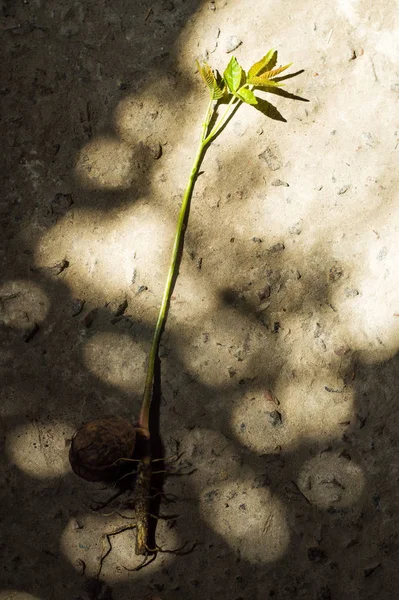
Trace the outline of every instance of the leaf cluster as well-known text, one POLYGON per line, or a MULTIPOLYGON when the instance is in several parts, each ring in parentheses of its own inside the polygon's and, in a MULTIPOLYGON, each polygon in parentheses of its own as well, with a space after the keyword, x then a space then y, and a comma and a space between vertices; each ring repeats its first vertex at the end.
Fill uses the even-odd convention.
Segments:
POLYGON ((239 100, 251 105, 258 105, 258 100, 253 91, 256 88, 260 88, 266 91, 271 88, 282 87, 281 83, 274 79, 278 75, 290 67, 292 63, 275 68, 277 61, 277 51, 272 49, 249 69, 247 74, 235 57, 232 57, 222 77, 218 73, 213 71, 209 64, 205 62, 200 63, 197 61, 198 70, 209 89, 212 100, 218 100, 232 96, 237 97, 239 100))

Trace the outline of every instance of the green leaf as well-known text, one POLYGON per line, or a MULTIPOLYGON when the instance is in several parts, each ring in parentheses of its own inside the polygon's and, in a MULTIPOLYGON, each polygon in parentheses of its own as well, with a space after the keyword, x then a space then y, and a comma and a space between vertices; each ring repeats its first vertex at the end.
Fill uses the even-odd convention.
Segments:
POLYGON ((248 104, 253 105, 257 105, 258 101, 256 97, 252 91, 246 88, 242 88, 244 89, 239 90, 238 94, 241 99, 248 104))
POLYGON ((271 49, 262 59, 253 65, 250 69, 248 73, 248 78, 253 77, 258 75, 266 69, 273 69, 277 61, 277 51, 271 49))
POLYGON ((200 73, 202 77, 209 89, 213 100, 217 100, 223 97, 224 93, 217 82, 216 78, 210 66, 205 62, 200 64, 197 60, 197 66, 200 73))
POLYGON ((248 79, 248 83, 256 87, 264 87, 262 88, 271 87, 282 87, 285 85, 283 84, 277 83, 277 82, 261 75, 262 76, 254 77, 248 79))
POLYGON ((223 77, 227 85, 231 92, 235 93, 244 82, 245 84, 245 73, 242 68, 239 64, 235 57, 232 57, 223 75, 223 77))
POLYGON ((272 70, 262 73, 261 77, 266 77, 264 78, 270 79, 276 76, 282 72, 290 67, 293 63, 289 63, 289 64, 280 67, 276 69, 272 70))

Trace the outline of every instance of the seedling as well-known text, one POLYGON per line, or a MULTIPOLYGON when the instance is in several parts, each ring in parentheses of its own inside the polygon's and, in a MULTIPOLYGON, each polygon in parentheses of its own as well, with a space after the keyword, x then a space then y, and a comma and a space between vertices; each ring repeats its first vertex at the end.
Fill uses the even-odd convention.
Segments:
POLYGON ((290 67, 292 63, 277 68, 277 51, 271 50, 246 72, 233 56, 222 77, 205 62, 197 62, 198 70, 209 90, 210 97, 204 120, 198 149, 183 197, 177 223, 171 259, 160 309, 153 336, 148 362, 141 412, 136 425, 118 417, 113 416, 92 421, 82 426, 74 435, 70 451, 70 462, 75 473, 88 481, 116 482, 134 471, 135 477, 130 479, 132 495, 130 502, 135 507, 135 523, 105 535, 109 548, 101 559, 100 570, 104 559, 112 549, 110 537, 128 529, 136 527, 136 554, 152 560, 158 551, 164 551, 157 546, 152 548, 149 542, 150 501, 154 493, 151 483, 153 473, 152 466, 150 411, 153 394, 154 372, 161 336, 165 325, 169 304, 177 273, 184 231, 193 189, 206 148, 219 135, 242 102, 256 107, 259 101, 254 92, 258 88, 267 91, 274 91, 282 85, 277 76, 290 67))

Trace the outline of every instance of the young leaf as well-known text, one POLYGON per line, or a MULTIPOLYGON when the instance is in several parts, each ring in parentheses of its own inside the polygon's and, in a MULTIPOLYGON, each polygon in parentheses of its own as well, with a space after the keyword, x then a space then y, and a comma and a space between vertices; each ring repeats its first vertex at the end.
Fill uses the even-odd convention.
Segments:
POLYGON ((232 57, 223 75, 223 77, 229 88, 232 93, 236 92, 239 88, 242 83, 245 83, 245 73, 242 68, 239 64, 235 57, 232 57))
POLYGON ((285 85, 283 84, 277 83, 277 82, 271 79, 266 78, 262 75, 257 77, 253 77, 247 81, 247 82, 256 87, 282 87, 285 85))
POLYGON ((223 97, 224 94, 222 90, 219 86, 217 82, 214 74, 210 66, 205 62, 201 64, 197 60, 197 66, 200 73, 202 77, 209 89, 213 100, 217 100, 223 97))
POLYGON ((258 75, 266 69, 273 69, 277 61, 277 51, 271 49, 262 59, 253 65, 250 69, 248 73, 248 78, 254 77, 258 75))
POLYGON ((290 67, 293 63, 290 63, 286 65, 273 70, 267 71, 261 74, 260 76, 265 78, 270 79, 276 76, 282 72, 290 67))
POLYGON ((242 88, 238 93, 239 97, 245 102, 251 105, 255 105, 259 102, 258 101, 256 97, 252 91, 247 88, 242 88))

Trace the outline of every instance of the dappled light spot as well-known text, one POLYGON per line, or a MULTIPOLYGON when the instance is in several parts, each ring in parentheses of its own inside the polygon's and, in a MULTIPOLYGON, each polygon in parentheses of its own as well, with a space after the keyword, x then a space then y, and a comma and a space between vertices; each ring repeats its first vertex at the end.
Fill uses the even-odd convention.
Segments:
POLYGON ((126 144, 116 139, 103 137, 104 138, 97 138, 89 143, 81 150, 76 163, 76 173, 80 183, 91 188, 100 188, 111 190, 126 189, 130 187, 132 180, 132 149, 126 144))
POLYGON ((30 281, 20 280, 12 280, 3 284, 0 288, 0 322, 9 327, 23 330, 27 330, 42 322, 48 313, 50 302, 47 296, 43 291, 40 286, 30 281))
POLYGON ((11 430, 6 437, 6 453, 10 461, 22 471, 32 477, 40 479, 59 477, 70 471, 67 447, 67 440, 73 435, 70 427, 62 423, 36 423, 20 425, 11 430))
POLYGON ((98 333, 88 340, 84 349, 84 355, 85 363, 88 369, 103 381, 110 385, 115 386, 125 391, 140 394, 144 375, 146 355, 140 344, 127 335, 110 333, 98 333))
POLYGON ((0 600, 41 600, 38 596, 34 596, 26 592, 22 591, 13 590, 7 589, 9 590, 4 590, 0 591, 0 600))
MULTIPOLYGON (((330 383, 331 379, 320 380, 319 393, 314 392, 304 374, 304 379, 297 378, 291 383, 283 382, 276 388, 277 396, 268 390, 253 390, 245 394, 237 401, 232 415, 231 424, 234 433, 237 440, 251 450, 259 454, 274 453, 280 449, 285 450, 295 448, 299 438, 322 440, 327 440, 336 435, 342 435, 342 422, 351 418, 353 407, 353 400, 350 392, 344 393, 343 389, 329 392, 325 389, 326 382, 330 383)), ((343 386, 342 380, 338 385, 343 386)))
POLYGON ((347 335, 351 340, 353 347, 361 351, 363 359, 367 361, 387 360, 395 354, 399 346, 399 300, 397 278, 397 258, 395 233, 389 237, 388 234, 384 236, 385 244, 371 244, 368 253, 364 253, 364 264, 359 266, 359 272, 355 280, 349 284, 337 288, 331 295, 331 303, 339 310, 341 323, 347 329, 347 335))
POLYGON ((115 294, 134 292, 136 305, 142 297, 136 293, 141 286, 145 285, 157 293, 161 293, 163 282, 157 275, 158 267, 154 268, 154 264, 158 264, 163 256, 166 263, 167 255, 164 248, 170 248, 172 238, 167 226, 158 213, 148 206, 136 206, 108 217, 89 210, 80 210, 75 213, 73 225, 67 217, 58 221, 56 228, 45 233, 36 248, 35 257, 36 264, 45 264, 50 262, 54 256, 65 256, 70 264, 69 270, 73 275, 68 282, 76 296, 87 294, 87 286, 96 293, 96 298, 109 302, 115 294))
POLYGON ((242 559, 257 563, 267 563, 275 561, 283 556, 289 544, 290 534, 284 511, 278 499, 266 488, 259 488, 250 481, 241 480, 234 483, 226 483, 214 488, 206 488, 203 492, 201 498, 201 512, 204 519, 230 546, 234 551, 239 551, 242 559))
MULTIPOLYGON (((132 528, 110 537, 112 550, 103 562, 101 574, 108 582, 117 581, 126 581, 134 575, 135 580, 146 578, 150 574, 155 574, 159 569, 159 560, 155 561, 139 571, 132 573, 127 569, 136 569, 143 561, 143 556, 135 556, 135 539, 134 518, 122 519, 116 515, 108 516, 89 514, 81 514, 69 521, 61 535, 60 542, 60 550, 78 574, 82 574, 82 565, 84 565, 84 572, 86 577, 97 577, 101 558, 110 547, 104 535, 132 526, 132 528)), ((166 549, 172 549, 177 547, 179 543, 174 532, 170 530, 165 522, 159 521, 157 529, 157 543, 166 549)), ((172 554, 162 554, 163 567, 173 562, 174 558, 172 554)), ((128 510, 125 516, 134 517, 133 510, 128 510)), ((102 511, 109 514, 113 510, 109 508, 102 511)))
POLYGON ((286 433, 285 428, 282 424, 283 415, 277 404, 272 401, 272 396, 266 395, 258 390, 244 395, 238 400, 233 413, 231 422, 233 431, 242 444, 254 451, 261 453, 273 452, 276 447, 281 445, 286 433))
POLYGON ((358 501, 364 489, 365 479, 362 469, 353 460, 348 452, 339 453, 327 451, 305 463, 300 472, 297 481, 299 487, 304 496, 313 504, 321 508, 338 508, 352 506, 358 501))

